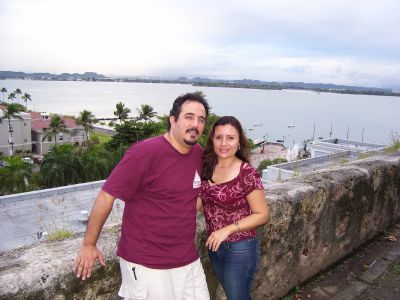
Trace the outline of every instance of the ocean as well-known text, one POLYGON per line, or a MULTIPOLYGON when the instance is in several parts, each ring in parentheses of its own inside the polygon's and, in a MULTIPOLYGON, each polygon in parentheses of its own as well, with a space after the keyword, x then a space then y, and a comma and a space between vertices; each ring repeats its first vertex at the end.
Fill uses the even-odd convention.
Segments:
POLYGON ((84 109, 91 111, 96 117, 113 117, 116 103, 121 101, 132 110, 131 116, 137 116, 136 108, 143 104, 149 104, 160 114, 168 114, 174 99, 179 95, 187 92, 202 91, 206 96, 211 107, 211 111, 219 115, 233 115, 240 120, 248 136, 253 139, 265 139, 269 141, 283 140, 286 146, 301 145, 303 141, 313 137, 316 139, 334 137, 352 140, 383 144, 389 144, 391 140, 391 134, 400 134, 400 124, 398 120, 400 111, 400 97, 364 95, 352 95, 296 90, 265 90, 210 87, 199 87, 183 84, 130 83, 118 82, 82 82, 60 81, 12 80, 0 80, 0 88, 4 87, 10 92, 18 88, 31 95, 32 101, 28 103, 28 109, 49 113, 56 113, 76 116, 84 109))

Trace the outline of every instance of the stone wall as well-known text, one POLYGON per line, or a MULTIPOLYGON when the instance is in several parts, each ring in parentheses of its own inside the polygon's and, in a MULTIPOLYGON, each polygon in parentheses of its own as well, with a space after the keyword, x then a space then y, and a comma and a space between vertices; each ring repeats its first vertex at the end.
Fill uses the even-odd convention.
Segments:
MULTIPOLYGON (((279 299, 297 285, 318 273, 352 252, 388 226, 400 218, 400 154, 396 153, 353 162, 346 165, 316 172, 309 175, 279 183, 269 184, 266 188, 266 197, 270 204, 271 221, 259 230, 262 250, 260 266, 253 288, 253 298, 257 300, 266 299, 279 299)), ((119 299, 116 295, 120 279, 115 253, 118 234, 106 229, 98 242, 107 260, 107 268, 97 267, 93 277, 84 282, 75 279, 71 271, 72 263, 82 241, 82 236, 51 243, 47 242, 5 252, 0 254, 0 299, 119 299)), ((203 246, 205 237, 203 220, 199 220, 197 241, 205 268, 210 291, 214 299, 224 299, 224 295, 213 274, 203 246)))

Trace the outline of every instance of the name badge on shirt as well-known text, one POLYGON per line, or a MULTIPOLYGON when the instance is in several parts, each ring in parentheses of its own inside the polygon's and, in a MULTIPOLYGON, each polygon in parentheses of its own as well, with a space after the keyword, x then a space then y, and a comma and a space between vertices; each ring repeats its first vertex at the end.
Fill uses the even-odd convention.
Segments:
POLYGON ((193 188, 200 188, 201 184, 201 179, 196 169, 194 178, 193 183, 193 188))

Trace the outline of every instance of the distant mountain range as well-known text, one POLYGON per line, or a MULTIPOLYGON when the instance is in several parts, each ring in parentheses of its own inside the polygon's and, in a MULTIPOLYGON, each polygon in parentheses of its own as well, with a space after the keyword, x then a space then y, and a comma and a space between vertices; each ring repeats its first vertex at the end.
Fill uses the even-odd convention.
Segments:
POLYGON ((64 73, 60 74, 42 73, 27 73, 23 72, 5 71, 0 71, 0 79, 21 79, 44 80, 59 80, 64 81, 69 80, 73 81, 74 80, 82 80, 86 81, 103 79, 107 78, 103 75, 93 72, 86 72, 82 74, 76 73, 64 73))
POLYGON ((350 94, 388 95, 389 96, 400 96, 400 90, 394 90, 382 88, 352 86, 318 83, 290 82, 269 82, 249 79, 233 80, 223 80, 211 79, 204 77, 184 77, 184 76, 173 78, 152 77, 144 76, 115 76, 109 77, 93 72, 86 72, 82 74, 76 73, 64 73, 60 74, 44 73, 31 73, 8 71, 0 71, 0 79, 19 79, 42 80, 69 81, 107 81, 130 82, 163 83, 176 83, 191 84, 195 86, 227 87, 236 88, 266 89, 271 90, 292 89, 311 90, 317 92, 328 92, 350 94))

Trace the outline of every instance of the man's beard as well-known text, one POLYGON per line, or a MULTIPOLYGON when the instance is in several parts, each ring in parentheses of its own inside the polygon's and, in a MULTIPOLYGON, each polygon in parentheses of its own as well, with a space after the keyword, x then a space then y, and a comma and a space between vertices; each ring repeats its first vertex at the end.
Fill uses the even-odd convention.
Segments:
MULTIPOLYGON (((184 143, 191 146, 195 145, 197 143, 197 139, 191 140, 184 139, 184 143)), ((198 134, 199 136, 199 131, 195 128, 191 128, 187 130, 186 129, 186 133, 190 133, 192 131, 198 134)))
POLYGON ((195 145, 197 142, 197 140, 190 140, 184 139, 184 143, 191 146, 195 145))

